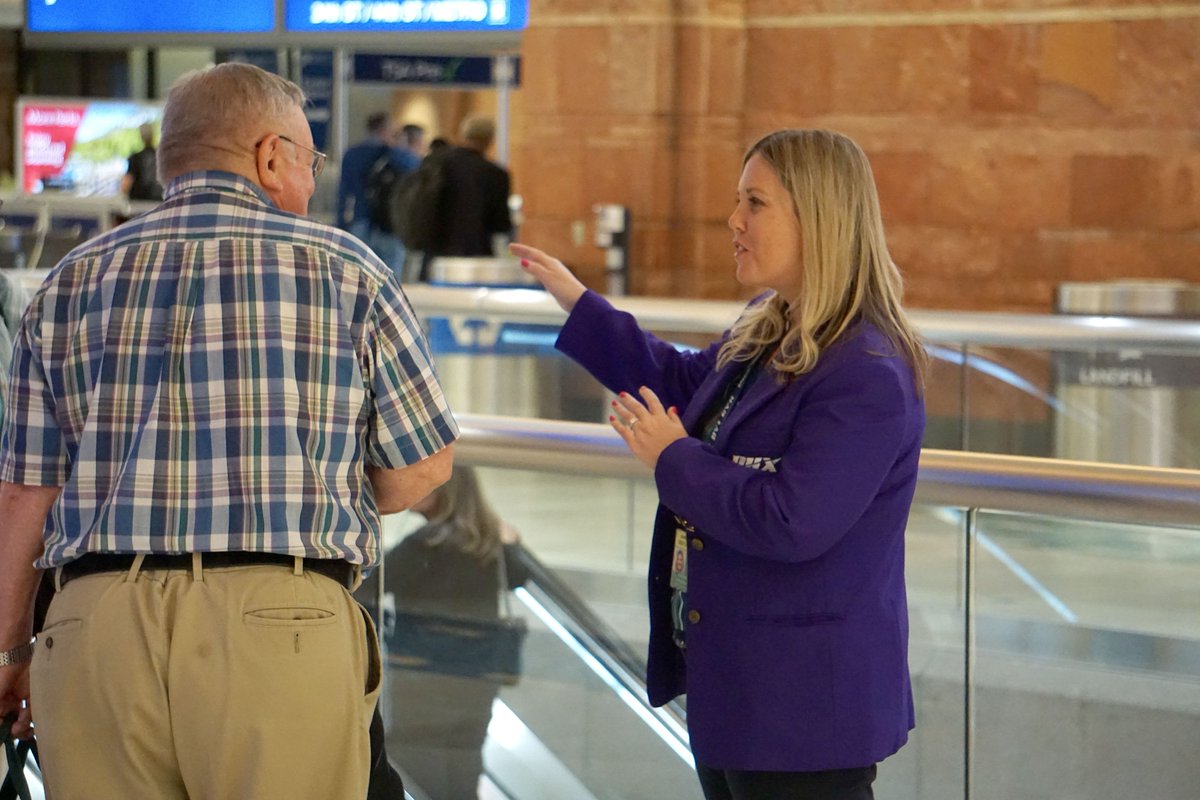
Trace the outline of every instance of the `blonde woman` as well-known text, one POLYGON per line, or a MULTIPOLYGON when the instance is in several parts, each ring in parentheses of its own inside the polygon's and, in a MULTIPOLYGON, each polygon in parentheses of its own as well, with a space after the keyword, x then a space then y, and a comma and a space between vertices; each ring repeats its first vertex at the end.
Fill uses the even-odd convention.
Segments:
POLYGON ((902 280, 887 250, 873 177, 863 151, 846 136, 818 130, 781 130, 762 138, 746 153, 730 224, 737 281, 764 290, 720 341, 699 353, 684 353, 642 331, 634 320, 585 288, 559 261, 527 245, 511 248, 570 315, 556 345, 618 394, 610 421, 635 455, 653 469, 660 497, 649 568, 651 628, 647 678, 651 702, 660 705, 686 692, 692 750, 707 800, 775 798, 871 799, 877 763, 902 747, 914 722, 907 654, 908 625, 904 581, 904 531, 915 485, 925 419, 921 394, 925 353, 901 306, 902 280))

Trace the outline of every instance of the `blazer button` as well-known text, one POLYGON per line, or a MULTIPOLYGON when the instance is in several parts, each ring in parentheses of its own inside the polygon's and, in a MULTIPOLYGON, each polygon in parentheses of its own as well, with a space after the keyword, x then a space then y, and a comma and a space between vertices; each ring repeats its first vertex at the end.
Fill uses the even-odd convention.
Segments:
POLYGON ((696 610, 690 610, 688 613, 688 621, 693 624, 699 622, 701 618, 700 612, 696 610))
POLYGON ((702 540, 698 538, 691 538, 691 546, 693 550, 700 551, 704 550, 704 544, 702 540))

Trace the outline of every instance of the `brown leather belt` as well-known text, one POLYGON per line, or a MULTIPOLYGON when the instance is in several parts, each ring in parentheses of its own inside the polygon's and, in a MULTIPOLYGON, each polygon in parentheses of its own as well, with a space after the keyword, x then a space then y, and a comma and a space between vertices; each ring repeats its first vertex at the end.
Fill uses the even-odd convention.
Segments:
MULTIPOLYGON (((131 567, 137 555, 126 553, 88 553, 62 566, 61 585, 80 577, 95 574, 113 572, 127 572, 131 567)), ((278 565, 294 568, 295 556, 277 553, 237 551, 233 552, 206 552, 201 554, 201 563, 203 568, 263 565, 278 565)), ((354 577, 354 566, 347 561, 331 559, 303 558, 303 569, 328 577, 347 588, 352 588, 354 577)), ((145 570, 175 569, 182 570, 191 570, 193 565, 193 553, 176 554, 146 554, 140 569, 145 570)))

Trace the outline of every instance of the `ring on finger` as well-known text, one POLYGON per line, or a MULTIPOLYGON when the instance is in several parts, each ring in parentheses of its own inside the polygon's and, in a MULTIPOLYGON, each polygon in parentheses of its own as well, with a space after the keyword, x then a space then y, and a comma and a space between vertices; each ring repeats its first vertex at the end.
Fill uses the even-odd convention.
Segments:
POLYGON ((632 428, 639 420, 640 419, 635 417, 627 424, 627 428, 632 429, 632 428))

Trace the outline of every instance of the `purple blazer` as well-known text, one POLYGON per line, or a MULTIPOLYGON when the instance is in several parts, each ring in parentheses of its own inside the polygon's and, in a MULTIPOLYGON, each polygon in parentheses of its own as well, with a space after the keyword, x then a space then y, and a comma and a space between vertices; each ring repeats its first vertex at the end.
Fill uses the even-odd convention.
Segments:
MULTIPOLYGON (((685 692, 691 745, 697 760, 713 768, 782 771, 811 771, 869 766, 899 750, 915 723, 907 658, 908 622, 904 577, 904 531, 915 487, 925 414, 908 364, 874 326, 860 322, 823 354, 814 370, 784 385, 764 369, 729 413, 713 446, 691 437, 671 444, 661 455, 654 474, 660 496, 649 566, 650 635, 647 678, 649 699, 658 706, 685 692), (669 576, 676 513, 693 524, 688 553, 688 606, 687 655, 672 643, 669 576)), ((666 406, 677 405, 688 432, 695 437, 703 414, 740 366, 714 371, 719 342, 698 353, 684 353, 641 330, 635 320, 590 291, 581 298, 563 328, 556 346, 613 391, 635 393, 642 384, 654 390, 666 406)))

